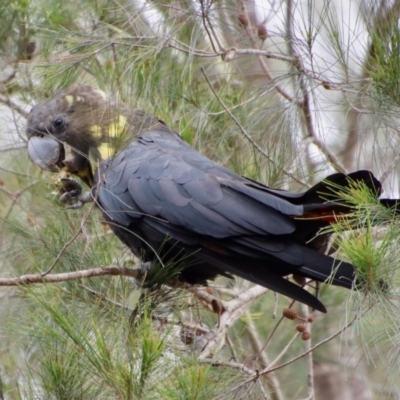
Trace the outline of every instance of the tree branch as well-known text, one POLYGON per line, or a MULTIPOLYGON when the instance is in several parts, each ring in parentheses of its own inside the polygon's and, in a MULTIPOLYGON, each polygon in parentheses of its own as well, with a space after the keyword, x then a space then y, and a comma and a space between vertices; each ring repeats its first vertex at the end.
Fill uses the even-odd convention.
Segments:
POLYGON ((218 101, 231 118, 236 124, 243 135, 255 148, 273 164, 274 164, 277 169, 285 174, 295 181, 303 186, 308 188, 310 186, 304 182, 288 171, 279 166, 253 139, 246 131, 240 123, 232 113, 227 107, 222 100, 218 95, 212 85, 203 67, 200 68, 211 90, 218 101))
POLYGON ((241 294, 236 298, 227 302, 220 301, 223 307, 223 310, 220 316, 218 323, 208 336, 209 340, 207 344, 203 348, 199 357, 200 361, 212 357, 224 344, 224 343, 228 329, 240 318, 241 318, 251 305, 253 300, 265 293, 268 289, 258 285, 255 285, 241 294))
POLYGON ((0 286, 19 286, 35 284, 52 283, 60 283, 60 282, 77 280, 85 278, 90 278, 108 275, 121 276, 126 276, 138 279, 142 278, 142 272, 138 269, 134 269, 116 266, 108 266, 106 267, 101 267, 90 269, 63 273, 43 275, 41 273, 37 274, 29 274, 18 277, 10 278, 0 278, 0 286))

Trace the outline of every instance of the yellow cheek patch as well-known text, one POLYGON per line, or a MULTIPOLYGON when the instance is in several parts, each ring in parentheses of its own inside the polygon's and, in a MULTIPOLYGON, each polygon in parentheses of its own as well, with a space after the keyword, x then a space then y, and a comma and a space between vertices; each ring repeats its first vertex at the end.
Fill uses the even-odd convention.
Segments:
POLYGON ((125 136, 127 124, 127 120, 125 116, 120 115, 117 121, 105 127, 95 124, 90 127, 90 132, 93 137, 97 139, 105 138, 112 139, 117 139, 122 138, 125 136))
POLYGON ((107 132, 109 137, 112 138, 117 138, 121 137, 125 134, 127 125, 127 118, 121 115, 119 115, 118 121, 109 125, 107 132))
POLYGON ((89 150, 89 158, 93 172, 97 167, 98 162, 112 158, 117 153, 117 149, 121 148, 121 144, 127 131, 128 123, 127 118, 122 115, 119 115, 117 120, 108 125, 99 125, 95 124, 90 127, 90 133, 92 137, 96 139, 96 143, 98 146, 89 150))
POLYGON ((114 155, 114 148, 108 143, 102 143, 98 148, 98 150, 100 154, 102 160, 105 160, 109 158, 114 155))
POLYGON ((64 97, 66 98, 65 99, 68 104, 68 108, 69 107, 74 103, 74 97, 72 95, 68 95, 64 97))
POLYGON ((89 151, 89 158, 90 164, 92 171, 96 171, 97 168, 101 162, 108 159, 114 155, 114 151, 112 147, 107 143, 102 143, 99 147, 95 148, 91 148, 89 151))
POLYGON ((99 147, 95 148, 91 148, 89 151, 89 159, 91 166, 92 171, 96 170, 98 166, 98 163, 100 163, 104 160, 111 158, 115 153, 114 149, 110 145, 109 143, 102 143, 99 147))
POLYGON ((102 130, 101 126, 97 125, 93 125, 90 129, 91 134, 97 139, 100 139, 102 136, 102 130))

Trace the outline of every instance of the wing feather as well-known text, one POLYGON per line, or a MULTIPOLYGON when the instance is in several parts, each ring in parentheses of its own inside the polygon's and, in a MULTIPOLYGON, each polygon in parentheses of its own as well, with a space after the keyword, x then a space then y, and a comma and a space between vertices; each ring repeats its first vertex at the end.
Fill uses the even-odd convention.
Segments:
MULTIPOLYGON (((304 207, 301 201, 303 195, 287 195, 282 191, 274 190, 238 175, 214 163, 191 148, 178 137, 164 132, 152 131, 145 134, 117 155, 115 159, 102 164, 100 174, 105 176, 99 187, 99 200, 109 218, 117 223, 136 231, 136 237, 142 235, 155 248, 167 237, 174 239, 189 252, 194 251, 198 260, 203 260, 214 277, 216 272, 231 273, 277 291, 324 311, 323 305, 306 291, 286 280, 283 276, 293 273, 323 281, 329 277, 333 265, 339 269, 333 283, 342 286, 351 287, 354 269, 350 264, 334 262, 331 258, 296 243, 292 234, 297 229, 291 216, 304 214, 304 207)), ((308 192, 311 200, 317 199, 315 192, 308 192)), ((202 274, 193 273, 194 282, 202 274)))
MULTIPOLYGON (((123 193, 124 202, 107 198, 106 202, 113 206, 113 215, 124 211, 128 191, 132 199, 132 206, 135 210, 139 209, 142 213, 159 217, 179 226, 183 226, 199 234, 219 238, 227 238, 241 234, 264 234, 283 235, 292 233, 296 227, 289 215, 299 214, 302 208, 258 188, 246 185, 249 181, 214 163, 191 148, 178 138, 166 136, 156 131, 148 133, 122 151, 118 155, 109 165, 104 186, 117 197, 123 193)), ((122 222, 123 217, 130 217, 128 212, 117 219, 122 222)), ((128 219, 126 225, 130 224, 128 219)))

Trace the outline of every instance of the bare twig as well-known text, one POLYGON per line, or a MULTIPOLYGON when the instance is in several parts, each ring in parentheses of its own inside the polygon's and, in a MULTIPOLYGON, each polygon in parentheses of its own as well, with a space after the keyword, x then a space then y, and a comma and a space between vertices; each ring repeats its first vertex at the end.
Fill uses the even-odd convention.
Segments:
POLYGON ((142 272, 137 269, 132 269, 123 267, 113 266, 101 267, 85 270, 54 274, 49 274, 45 276, 41 274, 30 274, 12 278, 0 278, 0 286, 17 286, 34 284, 57 283, 82 279, 87 278, 109 275, 126 276, 138 279, 142 278, 142 272))
POLYGON ((304 111, 304 116, 307 129, 309 136, 304 139, 309 139, 319 150, 326 158, 335 170, 339 172, 347 173, 347 171, 336 156, 332 153, 329 149, 317 136, 313 127, 309 106, 305 105, 309 103, 308 94, 305 98, 305 102, 303 107, 304 111))
POLYGON ((267 393, 266 393, 261 381, 259 379, 258 381, 259 385, 261 393, 262 393, 264 400, 268 400, 271 398, 269 397, 268 397, 267 393))
MULTIPOLYGON (((61 250, 52 264, 47 270, 42 273, 42 276, 44 276, 51 272, 67 249, 76 239, 80 233, 84 231, 84 227, 95 206, 97 203, 98 189, 104 181, 105 177, 104 175, 99 177, 100 178, 95 192, 93 197, 93 201, 89 209, 82 219, 79 228, 68 242, 66 242, 61 250)), ((100 171, 99 164, 98 167, 98 171, 100 171)))
MULTIPOLYGON (((265 62, 264 58, 273 58, 282 61, 290 62, 292 64, 296 62, 296 59, 286 56, 279 56, 279 58, 271 57, 272 54, 261 54, 262 50, 249 49, 252 51, 246 54, 255 54, 261 67, 268 80, 273 83, 273 88, 285 99, 291 103, 299 105, 300 103, 289 93, 278 84, 272 74, 267 63, 265 62)), ((247 26, 245 29, 249 39, 253 47, 256 45, 252 34, 252 30, 250 26, 247 26)), ((233 48, 229 50, 230 53, 241 54, 245 54, 243 51, 238 51, 238 49, 233 49, 233 48)), ((246 8, 242 7, 242 12, 246 13, 245 9, 246 8)), ((247 14, 246 16, 247 20, 248 18, 247 14)))
POLYGON ((369 307, 364 313, 360 314, 356 314, 352 320, 345 326, 327 338, 321 341, 312 347, 307 351, 278 366, 274 368, 271 368, 271 365, 260 372, 256 371, 254 375, 243 381, 237 385, 233 388, 228 391, 233 392, 237 390, 243 386, 259 378, 259 376, 270 373, 274 371, 285 367, 302 358, 308 354, 308 353, 313 351, 324 344, 330 341, 344 332, 357 320, 364 316, 370 309, 369 307))
POLYGON ((0 170, 4 172, 12 174, 18 176, 26 178, 28 178, 28 175, 15 171, 9 169, 3 168, 5 167, 0 167, 0 170))
POLYGON ((187 49, 179 46, 169 43, 165 46, 171 48, 172 48, 184 53, 196 56, 197 57, 210 58, 214 58, 219 56, 218 53, 212 52, 205 52, 198 50, 193 50, 188 47, 187 49))
POLYGON ((22 145, 17 145, 9 146, 1 148, 0 149, 0 153, 6 153, 12 151, 20 150, 25 149, 27 148, 27 144, 20 144, 22 145))
POLYGON ((326 343, 330 341, 341 334, 345 331, 358 319, 365 314, 368 310, 365 313, 360 316, 359 314, 356 314, 352 320, 345 326, 330 336, 323 340, 318 343, 306 351, 286 362, 274 368, 269 367, 260 372, 260 375, 266 374, 271 372, 282 368, 302 358, 308 354, 321 346, 326 343))
POLYGON ((266 373, 265 371, 268 370, 268 372, 274 371, 275 370, 273 367, 287 352, 297 338, 298 338, 299 334, 297 331, 290 340, 278 355, 278 356, 261 372, 266 373))
MULTIPOLYGON (((266 353, 262 351, 262 345, 256 326, 252 320, 249 312, 247 312, 247 328, 250 341, 253 351, 257 354, 256 357, 260 360, 261 364, 261 368, 265 368, 269 366, 270 362, 266 353)), ((272 373, 267 375, 267 385, 270 390, 271 394, 271 398, 274 400, 284 400, 284 396, 282 391, 278 380, 275 374, 272 373)), ((263 389, 262 384, 259 378, 261 388, 263 389)))
POLYGON ((183 288, 191 293, 199 300, 207 305, 209 310, 214 311, 215 305, 219 304, 222 312, 224 309, 224 302, 219 299, 208 292, 204 287, 200 286, 193 286, 191 285, 180 282, 179 281, 178 286, 183 288))
POLYGON ((237 362, 238 358, 236 354, 234 346, 231 339, 230 338, 229 333, 227 333, 226 338, 226 343, 227 343, 232 355, 231 358, 232 359, 236 362, 237 362))
MULTIPOLYGON (((236 58, 236 55, 250 55, 264 57, 268 59, 274 59, 280 61, 291 63, 295 63, 295 59, 288 56, 282 54, 269 51, 252 48, 244 49, 234 47, 226 48, 220 51, 209 52, 202 50, 198 49, 194 50, 185 44, 175 39, 174 40, 178 45, 168 43, 167 47, 173 48, 179 51, 199 57, 211 58, 218 57, 222 57, 224 61, 230 62, 236 58)), ((125 46, 129 44, 123 43, 119 43, 114 41, 113 43, 123 45, 125 46)), ((303 71, 306 73, 310 73, 312 72, 306 69, 303 71)), ((286 95, 290 98, 292 96, 286 95)))
MULTIPOLYGON (((336 170, 340 172, 347 172, 338 159, 318 137, 315 131, 310 106, 310 97, 306 82, 306 71, 300 58, 296 53, 293 43, 293 12, 292 7, 293 5, 291 0, 287 0, 286 26, 288 38, 287 42, 289 55, 293 61, 292 63, 292 67, 299 72, 299 88, 302 94, 303 100, 297 103, 302 113, 307 134, 306 139, 310 138, 314 144, 336 170)), ((315 76, 314 71, 311 71, 311 75, 315 76)), ((310 48, 310 57, 312 57, 312 53, 310 48)))
MULTIPOLYGON (((307 399, 314 400, 314 373, 313 352, 309 350, 311 349, 311 337, 309 340, 304 341, 305 350, 309 353, 306 355, 307 369, 307 399)), ((309 314, 308 306, 304 304, 301 304, 301 308, 302 312, 305 316, 309 314)), ((311 325, 308 321, 304 323, 306 324, 307 331, 311 333, 311 325)))
POLYGON ((237 385, 231 388, 222 395, 217 397, 215 400, 222 400, 227 398, 227 394, 235 393, 241 388, 246 385, 253 383, 255 383, 254 384, 258 382, 258 376, 254 378, 249 378, 244 380, 237 385))
POLYGON ((28 116, 28 112, 27 112, 21 107, 10 99, 2 95, 0 95, 0 102, 4 104, 10 108, 12 110, 17 112, 22 116, 26 118, 28 116))
MULTIPOLYGON (((300 74, 299 83, 300 89, 303 95, 303 101, 299 104, 304 120, 307 133, 306 139, 309 138, 312 142, 326 158, 329 162, 337 171, 346 173, 346 169, 340 162, 338 159, 330 150, 318 137, 315 131, 312 116, 310 105, 310 98, 306 83, 304 74, 300 74)), ((295 65, 298 71, 300 72, 304 70, 300 59, 298 56, 297 60, 299 61, 295 65)))
POLYGON ((86 223, 95 205, 95 202, 93 202, 90 207, 88 211, 84 216, 81 221, 80 226, 75 233, 71 238, 71 239, 66 242, 58 254, 56 258, 50 267, 45 271, 42 274, 43 277, 50 273, 54 268, 65 252, 68 248, 76 239, 82 231, 84 226, 86 223))
MULTIPOLYGON (((197 332, 204 334, 210 333, 208 327, 201 326, 197 324, 193 324, 183 321, 177 320, 179 321, 172 321, 164 317, 160 317, 153 313, 152 312, 151 318, 152 320, 161 322, 166 324, 178 326, 183 327, 192 331, 197 332)), ((130 312, 134 312, 134 309, 122 303, 113 300, 109 298, 100 292, 97 291, 84 285, 78 285, 98 299, 103 302, 130 312)), ((71 292, 63 288, 62 287, 62 291, 68 294, 71 294, 71 292)), ((137 278, 140 278, 139 274, 137 278)))
POLYGON ((278 302, 278 295, 275 291, 274 294, 274 306, 272 315, 273 319, 275 319, 277 314, 278 302))
POLYGON ((211 44, 212 48, 215 53, 219 53, 218 52, 214 43, 214 39, 213 36, 210 31, 208 25, 208 20, 207 16, 208 14, 208 10, 206 10, 207 4, 205 4, 206 2, 206 0, 200 0, 201 9, 201 13, 203 21, 203 25, 211 44))
POLYGON ((268 291, 268 289, 262 286, 256 285, 242 293, 235 298, 224 304, 227 311, 229 312, 233 312, 240 308, 243 305, 257 298, 268 291))
POLYGON ((200 68, 211 90, 218 101, 228 114, 231 118, 236 124, 243 135, 256 149, 272 163, 275 165, 278 170, 285 174, 298 183, 305 187, 309 187, 309 185, 301 180, 291 173, 280 166, 260 147, 246 131, 240 123, 236 118, 230 111, 226 106, 222 100, 218 95, 212 85, 203 67, 200 68))
POLYGON ((254 370, 247 368, 244 364, 230 361, 223 361, 208 359, 201 359, 200 361, 201 363, 210 364, 215 367, 226 367, 240 370, 240 371, 245 373, 249 375, 253 375, 255 372, 254 370))
POLYGON ((393 172, 400 162, 400 153, 398 153, 394 159, 392 161, 389 166, 379 178, 379 181, 383 184, 392 172, 393 172))
POLYGON ((220 316, 219 322, 214 329, 209 335, 209 340, 206 346, 203 348, 199 358, 201 360, 209 358, 219 350, 224 344, 228 329, 244 314, 251 305, 253 300, 254 300, 269 290, 258 285, 255 285, 241 294, 236 298, 227 302, 221 302, 224 309, 220 316))
MULTIPOLYGON (((211 32, 213 38, 217 44, 220 51, 224 48, 223 47, 220 42, 218 36, 215 31, 214 28, 214 27, 210 20, 209 15, 209 14, 211 3, 210 3, 208 4, 207 5, 207 11, 205 15, 205 20, 208 25, 211 32)), ((201 3, 203 3, 207 0, 201 0, 201 3)))
MULTIPOLYGON (((12 202, 4 217, 4 223, 7 218, 8 218, 12 211, 14 207, 17 203, 22 194, 37 184, 37 182, 34 182, 30 184, 14 193, 12 193, 8 192, 8 195, 12 198, 12 202)), ((5 192, 4 188, 1 189, 5 192)))

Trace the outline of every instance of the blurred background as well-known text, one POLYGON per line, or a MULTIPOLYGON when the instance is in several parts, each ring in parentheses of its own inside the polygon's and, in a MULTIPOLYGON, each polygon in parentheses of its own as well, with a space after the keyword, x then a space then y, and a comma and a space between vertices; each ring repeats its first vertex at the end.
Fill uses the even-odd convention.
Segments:
MULTIPOLYGON (((43 272, 54 264, 53 273, 86 270, 108 265, 133 266, 137 262, 102 222, 100 213, 67 210, 59 203, 51 175, 37 170, 27 158, 26 118, 32 106, 73 83, 91 84, 103 90, 112 98, 156 115, 199 151, 236 172, 273 187, 297 191, 305 190, 331 173, 370 169, 382 183, 385 197, 400 197, 399 178, 400 35, 399 31, 400 1, 396 0, 78 0, 2 0, 0 10, 0 285, 0 399, 344 399, 399 399, 399 329, 396 278, 399 229, 393 216, 378 209, 365 195, 355 199, 360 203, 360 230, 349 236, 341 226, 336 231, 336 249, 358 266, 373 265, 373 271, 391 284, 389 291, 354 293, 324 286, 320 294, 329 314, 314 314, 311 322, 282 318, 282 311, 291 304, 287 298, 257 291, 248 281, 219 279, 202 292, 164 286, 138 303, 140 291, 128 277, 110 276, 48 284, 11 286, 10 278, 43 272), (233 307, 224 327, 206 294, 232 306, 238 298, 241 306, 233 307), (295 325, 305 323, 312 339, 303 341, 295 325), (367 229, 371 220, 378 220, 377 228, 367 229), (140 316, 132 320, 140 302, 140 316), (212 338, 218 338, 218 345, 211 347, 212 338), (240 295, 251 294, 251 302, 240 295)), ((312 312, 296 305, 297 313, 305 318, 312 312)))

